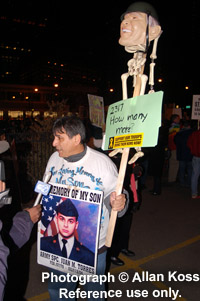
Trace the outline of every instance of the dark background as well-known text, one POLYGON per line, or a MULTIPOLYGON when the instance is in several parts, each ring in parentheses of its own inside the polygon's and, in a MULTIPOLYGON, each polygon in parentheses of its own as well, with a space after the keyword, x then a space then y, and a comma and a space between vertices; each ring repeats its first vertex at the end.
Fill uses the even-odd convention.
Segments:
MULTIPOLYGON (((47 57, 85 67, 91 67, 101 74, 102 78, 106 81, 108 86, 112 87, 118 92, 116 101, 121 99, 121 81, 120 77, 122 73, 127 72, 127 61, 132 58, 132 54, 126 53, 123 47, 118 44, 120 25, 120 16, 133 1, 123 1, 119 2, 110 0, 105 2, 101 1, 94 1, 36 0, 16 0, 18 1, 10 0, 1 4, 1 16, 5 15, 9 18, 18 17, 30 20, 43 21, 47 26, 39 32, 33 28, 32 33, 28 32, 20 27, 13 28, 8 22, 1 32, 1 41, 22 40, 25 46, 31 45, 32 49, 32 54, 22 64, 21 68, 28 68, 31 66, 41 64, 47 57)), ((186 3, 178 1, 159 1, 147 1, 152 4, 157 11, 163 32, 158 43, 157 57, 155 71, 155 86, 156 90, 164 90, 164 100, 168 103, 179 103, 185 105, 189 102, 191 103, 193 94, 199 94, 199 80, 198 75, 199 65, 199 39, 200 35, 199 18, 199 1, 193 0, 186 3), (163 84, 157 84, 157 80, 160 76, 163 80, 163 84), (189 90, 185 90, 185 85, 189 86, 189 90)))

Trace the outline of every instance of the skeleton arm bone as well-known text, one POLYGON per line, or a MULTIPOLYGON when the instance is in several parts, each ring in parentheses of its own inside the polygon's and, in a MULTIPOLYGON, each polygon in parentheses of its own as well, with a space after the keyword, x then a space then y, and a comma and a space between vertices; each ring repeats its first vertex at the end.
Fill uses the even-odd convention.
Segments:
POLYGON ((136 152, 132 158, 128 161, 128 164, 134 164, 132 163, 136 162, 137 159, 143 156, 144 156, 144 154, 139 147, 137 151, 137 148, 135 148, 137 152, 136 152))
POLYGON ((144 95, 147 81, 148 79, 147 75, 143 74, 142 76, 141 74, 141 84, 140 95, 144 95))
POLYGON ((150 56, 150 57, 152 61, 152 63, 150 65, 149 84, 151 87, 151 89, 153 89, 154 83, 154 69, 155 65, 154 61, 157 57, 156 52, 157 52, 157 48, 158 40, 160 36, 160 35, 154 40, 152 52, 150 56))
POLYGON ((112 157, 119 153, 123 153, 123 149, 119 148, 120 149, 115 149, 109 153, 109 156, 112 157))
POLYGON ((121 75, 122 85, 123 99, 124 100, 128 98, 127 91, 127 78, 129 77, 129 73, 125 73, 121 75))
POLYGON ((150 66, 150 71, 149 84, 150 86, 154 86, 154 71, 155 63, 151 63, 150 66))

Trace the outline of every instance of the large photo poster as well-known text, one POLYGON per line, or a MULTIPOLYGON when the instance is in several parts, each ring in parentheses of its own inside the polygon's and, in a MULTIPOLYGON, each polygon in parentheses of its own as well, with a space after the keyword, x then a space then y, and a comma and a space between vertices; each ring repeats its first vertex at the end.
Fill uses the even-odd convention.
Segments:
POLYGON ((42 201, 43 210, 41 220, 38 225, 37 259, 38 263, 51 268, 67 273, 92 275, 96 273, 96 266, 98 247, 99 230, 100 224, 102 202, 103 196, 103 192, 96 190, 82 189, 59 184, 53 184, 49 196, 43 196, 42 201))

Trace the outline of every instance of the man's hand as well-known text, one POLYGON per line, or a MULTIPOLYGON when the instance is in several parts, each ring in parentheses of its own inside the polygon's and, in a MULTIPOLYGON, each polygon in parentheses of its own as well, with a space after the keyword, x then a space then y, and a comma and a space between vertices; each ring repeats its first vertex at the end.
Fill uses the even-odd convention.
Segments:
POLYGON ((119 211, 123 210, 125 206, 126 198, 124 194, 121 194, 117 196, 115 191, 110 194, 110 204, 113 210, 115 211, 119 211))
POLYGON ((29 212, 30 217, 33 223, 35 223, 39 221, 41 217, 41 214, 42 208, 40 204, 38 204, 38 205, 31 208, 29 208, 23 209, 28 212, 29 212))

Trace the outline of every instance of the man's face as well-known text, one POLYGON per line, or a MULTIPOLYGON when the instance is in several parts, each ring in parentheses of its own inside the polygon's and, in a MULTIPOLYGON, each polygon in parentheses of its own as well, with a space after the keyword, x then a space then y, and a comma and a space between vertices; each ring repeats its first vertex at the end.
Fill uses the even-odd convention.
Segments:
POLYGON ((60 235, 64 238, 68 239, 69 238, 73 236, 74 236, 74 232, 78 227, 78 221, 76 221, 76 217, 64 216, 63 214, 59 213, 58 212, 57 219, 57 223, 60 235))
POLYGON ((147 21, 146 23, 147 16, 145 13, 137 12, 129 12, 131 13, 127 13, 124 17, 124 19, 121 23, 120 30, 120 35, 119 44, 123 46, 133 46, 142 44, 146 45, 146 31, 147 21))
POLYGON ((74 137, 71 138, 67 135, 65 130, 63 128, 63 133, 57 132, 56 132, 54 136, 53 145, 56 149, 58 152, 60 157, 68 157, 76 153, 76 145, 74 139, 74 137))

